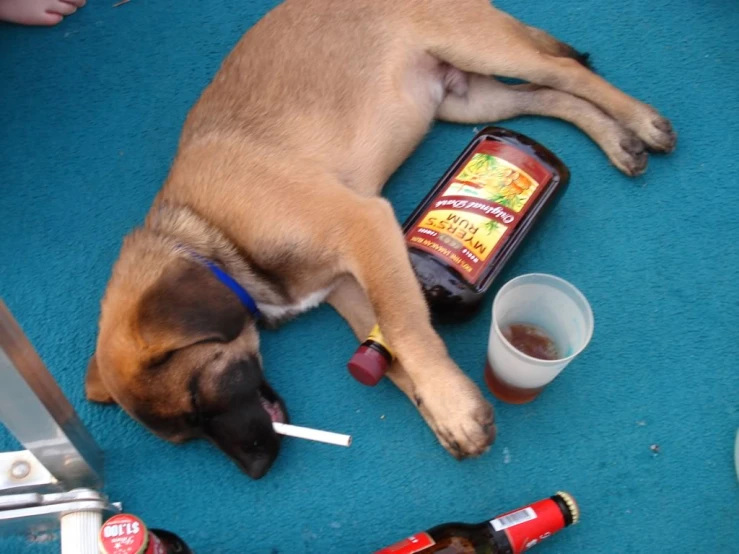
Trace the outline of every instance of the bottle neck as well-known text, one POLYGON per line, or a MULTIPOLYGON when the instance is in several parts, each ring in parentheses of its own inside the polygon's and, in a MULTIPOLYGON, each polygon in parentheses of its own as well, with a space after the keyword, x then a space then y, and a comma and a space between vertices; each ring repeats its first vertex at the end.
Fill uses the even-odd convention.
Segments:
POLYGON ((534 503, 519 509, 498 516, 489 522, 492 542, 500 554, 519 554, 526 551, 577 520, 576 505, 571 497, 557 495, 534 503))

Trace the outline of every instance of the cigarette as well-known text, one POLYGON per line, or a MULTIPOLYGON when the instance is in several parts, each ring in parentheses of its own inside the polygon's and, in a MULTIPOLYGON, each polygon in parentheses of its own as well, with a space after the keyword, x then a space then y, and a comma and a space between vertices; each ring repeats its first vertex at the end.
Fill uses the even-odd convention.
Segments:
POLYGON ((347 447, 351 445, 352 437, 347 435, 319 430, 291 425, 278 422, 273 422, 273 427, 276 433, 283 435, 341 446, 347 447))

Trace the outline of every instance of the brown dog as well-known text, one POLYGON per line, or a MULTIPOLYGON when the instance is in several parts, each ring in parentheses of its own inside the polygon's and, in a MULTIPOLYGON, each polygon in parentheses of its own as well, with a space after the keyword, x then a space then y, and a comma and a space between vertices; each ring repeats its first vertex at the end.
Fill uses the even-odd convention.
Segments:
POLYGON ((646 168, 647 150, 671 152, 676 139, 669 122, 650 107, 624 94, 584 67, 571 47, 491 7, 487 0, 289 0, 271 11, 241 39, 187 118, 172 170, 143 226, 126 238, 103 301, 97 350, 89 366, 86 385, 89 400, 119 403, 128 413, 165 439, 177 441, 203 436, 215 442, 255 479, 265 474, 277 455, 279 444, 270 420, 285 418, 284 405, 263 378, 253 306, 242 302, 214 264, 250 293, 267 324, 271 326, 327 300, 363 339, 377 320, 398 358, 388 376, 411 398, 446 449, 459 458, 482 454, 494 440, 493 410, 477 388, 455 365, 430 323, 428 310, 410 265, 402 232, 389 204, 378 196, 385 182, 423 138, 433 119, 471 123, 490 122, 523 114, 538 114, 566 119, 583 129, 624 173, 635 176, 646 168), (495 81, 493 75, 524 79, 532 84, 512 86, 495 81))

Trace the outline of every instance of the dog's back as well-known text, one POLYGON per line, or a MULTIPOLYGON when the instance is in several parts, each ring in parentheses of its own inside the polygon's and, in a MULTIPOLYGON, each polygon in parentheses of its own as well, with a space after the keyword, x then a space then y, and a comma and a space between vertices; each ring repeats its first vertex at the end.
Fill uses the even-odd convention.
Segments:
POLYGON ((413 40, 413 26, 399 24, 408 16, 385 1, 342 2, 315 0, 287 2, 277 7, 247 32, 231 53, 188 117, 181 140, 180 158, 200 150, 204 144, 218 143, 237 166, 250 157, 259 163, 269 159, 273 170, 288 162, 292 173, 300 166, 300 171, 310 173, 312 164, 322 172, 332 171, 348 185, 363 188, 369 183, 378 192, 384 182, 423 137, 442 98, 442 65, 413 40))

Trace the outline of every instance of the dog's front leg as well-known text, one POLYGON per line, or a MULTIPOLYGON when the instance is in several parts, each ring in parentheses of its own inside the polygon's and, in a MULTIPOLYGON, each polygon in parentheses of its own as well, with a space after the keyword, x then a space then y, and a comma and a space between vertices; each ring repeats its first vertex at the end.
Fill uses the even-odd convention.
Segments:
MULTIPOLYGON (((360 341, 365 339, 375 324, 376 317, 365 293, 353 277, 349 276, 339 282, 327 300, 348 323, 360 341)), ((391 365, 386 375, 417 407, 420 413, 433 430, 435 427, 434 420, 423 403, 417 405, 414 385, 410 377, 400 362, 396 358, 391 365)), ((446 443, 446 439, 440 436, 439 441, 454 454, 459 454, 451 445, 446 443)))
MULTIPOLYGON (((444 446, 457 458, 478 455, 487 449, 494 439, 493 410, 478 388, 451 360, 442 341, 431 326, 429 312, 411 266, 401 229, 388 202, 377 198, 357 198, 351 210, 342 211, 352 219, 346 222, 346 234, 340 244, 342 264, 361 286, 383 332, 402 367, 394 379, 414 401, 444 446)), ((358 326, 366 327, 366 322, 356 322, 358 326)))

